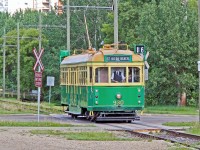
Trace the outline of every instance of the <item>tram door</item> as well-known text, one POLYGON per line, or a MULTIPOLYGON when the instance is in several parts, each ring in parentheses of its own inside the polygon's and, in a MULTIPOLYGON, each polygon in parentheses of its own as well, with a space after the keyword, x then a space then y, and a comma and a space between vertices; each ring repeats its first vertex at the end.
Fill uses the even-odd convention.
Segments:
POLYGON ((70 94, 71 96, 70 97, 71 103, 70 103, 72 107, 76 107, 77 105, 77 88, 76 90, 77 86, 76 87, 77 79, 77 69, 78 68, 74 67, 72 68, 71 69, 71 84, 72 82, 71 87, 71 88, 70 92, 71 90, 70 94))

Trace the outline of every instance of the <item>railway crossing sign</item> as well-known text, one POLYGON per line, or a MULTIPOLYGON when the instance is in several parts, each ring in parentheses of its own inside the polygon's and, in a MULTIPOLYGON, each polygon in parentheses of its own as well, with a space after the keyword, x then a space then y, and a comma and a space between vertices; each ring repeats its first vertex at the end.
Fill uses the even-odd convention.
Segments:
POLYGON ((34 66, 33 70, 36 71, 36 68, 39 66, 41 70, 41 73, 44 69, 44 67, 41 61, 41 57, 44 51, 44 49, 41 49, 41 52, 40 50, 38 54, 36 50, 34 47, 33 52, 36 58, 36 62, 34 66))

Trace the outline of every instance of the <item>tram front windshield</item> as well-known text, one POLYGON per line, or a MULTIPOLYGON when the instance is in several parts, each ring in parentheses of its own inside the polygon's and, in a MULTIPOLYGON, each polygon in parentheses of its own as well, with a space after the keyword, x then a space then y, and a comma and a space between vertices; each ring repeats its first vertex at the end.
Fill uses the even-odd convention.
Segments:
POLYGON ((126 69, 126 67, 110 67, 110 73, 109 75, 108 67, 99 67, 95 69, 95 83, 126 83, 135 83, 140 82, 140 72, 141 72, 139 67, 128 67, 128 69, 126 69), (128 70, 128 73, 127 71, 128 70))

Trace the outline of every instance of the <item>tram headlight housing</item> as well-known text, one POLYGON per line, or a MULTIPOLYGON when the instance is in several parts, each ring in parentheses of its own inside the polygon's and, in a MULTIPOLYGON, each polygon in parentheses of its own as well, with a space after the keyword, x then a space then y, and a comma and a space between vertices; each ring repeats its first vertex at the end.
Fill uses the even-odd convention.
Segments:
POLYGON ((116 94, 116 98, 119 99, 121 99, 122 95, 121 97, 121 94, 117 93, 119 94, 116 94))

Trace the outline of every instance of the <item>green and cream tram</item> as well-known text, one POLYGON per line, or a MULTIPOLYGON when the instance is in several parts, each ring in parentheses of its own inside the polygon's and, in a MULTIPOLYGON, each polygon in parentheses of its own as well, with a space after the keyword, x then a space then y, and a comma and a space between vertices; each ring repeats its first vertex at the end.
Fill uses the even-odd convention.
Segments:
POLYGON ((130 122, 131 121, 137 119, 136 111, 144 109, 144 95, 145 91, 144 70, 144 59, 141 55, 137 54, 127 48, 129 47, 127 45, 125 49, 116 48, 111 45, 105 45, 97 51, 90 49, 80 54, 67 56, 61 61, 60 68, 61 101, 62 105, 67 107, 67 112, 74 117, 81 116, 85 116, 92 121, 115 121, 117 120, 130 122))

